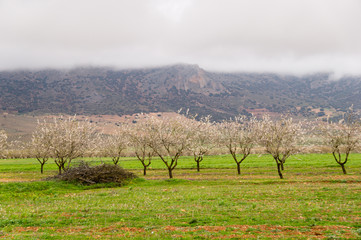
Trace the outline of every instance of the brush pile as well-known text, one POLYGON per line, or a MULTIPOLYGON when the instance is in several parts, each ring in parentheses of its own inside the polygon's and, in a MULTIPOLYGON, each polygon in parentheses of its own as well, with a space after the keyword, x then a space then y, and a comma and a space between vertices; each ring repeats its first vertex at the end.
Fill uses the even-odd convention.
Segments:
POLYGON ((78 167, 72 167, 67 170, 63 174, 55 176, 54 178, 63 181, 73 182, 77 182, 86 185, 101 183, 117 183, 121 184, 130 179, 138 177, 134 174, 116 165, 110 164, 103 164, 95 166, 90 166, 87 162, 81 161, 78 167))

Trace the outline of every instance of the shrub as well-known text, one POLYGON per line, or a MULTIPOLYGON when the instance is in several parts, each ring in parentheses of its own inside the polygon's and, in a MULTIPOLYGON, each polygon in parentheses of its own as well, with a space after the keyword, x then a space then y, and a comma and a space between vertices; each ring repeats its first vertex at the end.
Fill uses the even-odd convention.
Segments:
POLYGON ((63 173, 58 175, 54 176, 54 178, 64 181, 73 182, 78 182, 85 185, 88 185, 100 183, 116 183, 123 184, 127 180, 132 179, 138 177, 134 174, 116 165, 107 164, 103 164, 95 166, 90 166, 87 162, 81 161, 78 167, 72 167, 63 173))

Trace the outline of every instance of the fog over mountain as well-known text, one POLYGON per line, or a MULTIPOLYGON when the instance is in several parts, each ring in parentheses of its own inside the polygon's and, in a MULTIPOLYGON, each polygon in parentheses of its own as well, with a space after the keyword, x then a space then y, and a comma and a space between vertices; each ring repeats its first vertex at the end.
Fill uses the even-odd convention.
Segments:
POLYGON ((0 70, 25 68, 30 69, 65 68, 88 65, 97 66, 111 66, 119 69, 161 66, 179 63, 194 63, 210 71, 245 72, 268 72, 300 74, 306 74, 318 72, 334 72, 333 78, 338 79, 344 75, 361 75, 361 33, 359 29, 361 21, 361 1, 355 0, 289 0, 224 0, 104 0, 51 0, 47 1, 29 0, 0 0, 0 70))

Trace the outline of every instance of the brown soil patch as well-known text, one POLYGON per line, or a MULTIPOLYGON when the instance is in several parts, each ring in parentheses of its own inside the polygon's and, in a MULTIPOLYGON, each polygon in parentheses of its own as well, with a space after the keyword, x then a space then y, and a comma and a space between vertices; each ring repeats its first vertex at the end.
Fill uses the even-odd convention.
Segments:
POLYGON ((172 231, 183 232, 190 232, 205 231, 210 232, 231 231, 232 233, 225 236, 219 236, 215 237, 224 239, 229 238, 252 238, 258 235, 271 238, 292 237, 299 237, 303 236, 319 239, 327 238, 328 234, 332 233, 336 234, 337 232, 342 231, 342 238, 354 238, 355 236, 350 227, 342 226, 324 226, 304 227, 282 226, 257 225, 253 226, 247 225, 232 225, 230 226, 208 226, 186 227, 182 227, 168 226, 164 227, 164 230, 172 232, 172 231))
MULTIPOLYGON (((178 179, 210 181, 215 180, 237 180, 241 182, 246 181, 261 180, 266 179, 269 181, 280 179, 275 168, 275 172, 254 173, 247 171, 242 172, 241 175, 237 175, 236 169, 227 168, 215 169, 205 168, 198 172, 194 169, 185 169, 179 168, 174 170, 174 177, 178 179)), ((341 183, 361 183, 361 178, 357 171, 354 175, 344 175, 337 172, 333 173, 329 172, 317 172, 316 174, 311 172, 300 173, 294 172, 287 172, 283 182, 275 181, 274 184, 284 183, 285 184, 303 184, 326 183, 338 183, 337 180, 341 183)), ((168 172, 163 169, 150 169, 145 177, 148 180, 164 180, 168 179, 168 172)), ((142 171, 137 169, 136 171, 142 171)))
POLYGON ((0 182, 22 182, 26 181, 24 179, 20 179, 8 178, 10 179, 4 178, 0 178, 0 182))
MULTIPOLYGON (((199 232, 200 236, 204 232, 220 233, 214 236, 215 239, 219 239, 240 238, 244 239, 253 238, 260 236, 270 238, 282 238, 287 237, 296 238, 305 237, 315 239, 322 239, 326 238, 331 234, 337 235, 345 239, 357 237, 350 227, 344 226, 313 226, 315 227, 295 226, 251 225, 232 225, 228 226, 206 226, 184 227, 168 226, 158 229, 152 229, 152 231, 157 232, 164 231, 169 232, 173 236, 182 237, 181 232, 185 233, 190 232, 199 232), (227 232, 222 236, 222 231, 227 232)), ((13 231, 18 233, 25 232, 40 232, 46 229, 61 233, 71 233, 90 232, 96 237, 100 237, 107 233, 112 235, 116 232, 122 236, 125 235, 123 233, 139 234, 144 235, 148 231, 143 228, 121 226, 122 222, 108 227, 87 229, 80 227, 57 228, 47 227, 16 227, 13 231)))
POLYGON ((40 228, 38 227, 18 227, 14 230, 17 232, 38 232, 40 228))
POLYGON ((129 232, 138 233, 146 231, 143 228, 129 227, 110 226, 109 227, 101 228, 93 231, 96 232, 112 232, 116 231, 125 232, 129 232))

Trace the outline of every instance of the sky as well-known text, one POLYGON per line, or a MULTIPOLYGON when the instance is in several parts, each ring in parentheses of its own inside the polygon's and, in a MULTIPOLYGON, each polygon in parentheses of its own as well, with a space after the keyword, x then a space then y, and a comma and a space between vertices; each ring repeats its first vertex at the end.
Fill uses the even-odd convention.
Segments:
POLYGON ((361 0, 355 0, 0 0, 0 70, 6 70, 24 68, 66 68, 82 66, 106 66, 118 68, 131 68, 150 67, 182 63, 187 64, 197 64, 208 71, 247 72, 272 72, 302 74, 317 72, 332 72, 336 75, 350 74, 361 75, 361 0))

